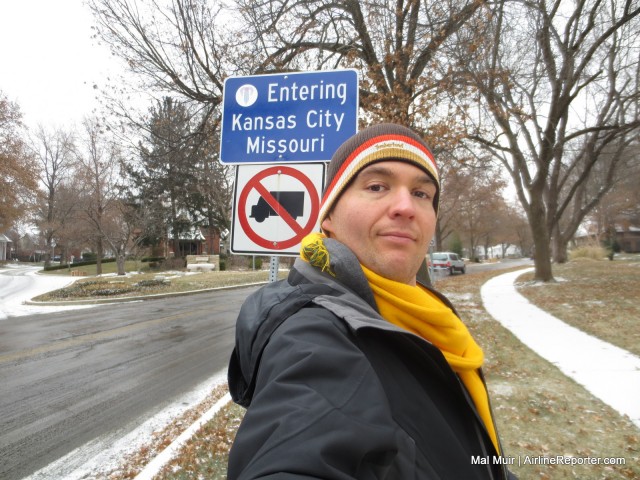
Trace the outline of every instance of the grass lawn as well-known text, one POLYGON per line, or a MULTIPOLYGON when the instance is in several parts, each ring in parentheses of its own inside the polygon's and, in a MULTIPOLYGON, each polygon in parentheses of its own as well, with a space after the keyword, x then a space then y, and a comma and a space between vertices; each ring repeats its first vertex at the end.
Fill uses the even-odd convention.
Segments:
MULTIPOLYGON (((55 270, 43 271, 42 274, 61 275, 71 275, 71 272, 77 271, 84 272, 88 276, 96 276, 96 265, 90 265, 74 266, 72 263, 69 267, 55 270)), ((145 273, 150 272, 149 262, 144 262, 129 260, 125 261, 125 271, 130 272, 139 271, 145 273)), ((116 262, 108 262, 102 264, 102 275, 116 274, 117 270, 116 262)))
MULTIPOLYGON (((464 283, 451 278, 438 286, 452 298, 454 304, 461 306, 460 313, 486 354, 485 372, 495 415, 506 455, 523 461, 560 456, 601 459, 608 457, 623 457, 626 465, 514 465, 510 468, 521 480, 546 479, 597 479, 640 478, 640 431, 631 422, 603 403, 552 365, 527 348, 509 332, 488 316, 481 306, 479 287, 489 278, 480 276, 464 283)), ((574 308, 581 310, 582 318, 589 319, 593 312, 589 305, 580 300, 580 286, 574 286, 576 297, 562 302, 575 302, 574 308)), ((582 278, 597 276, 604 282, 598 264, 605 262, 582 263, 582 278)), ((621 320, 629 331, 638 331, 637 320, 640 316, 640 305, 636 305, 635 315, 621 320)), ((556 284, 536 285, 536 292, 545 298, 545 292, 556 288, 556 284)), ((552 303, 548 297, 540 306, 544 308, 552 303)), ((633 299, 634 292, 626 290, 627 299, 633 299)), ((556 267, 557 276, 564 266, 556 267)), ((616 274, 611 268, 609 275, 616 274)))
MULTIPOLYGON (((103 271, 103 275, 99 277, 92 276, 80 279, 67 287, 49 292, 33 299, 37 301, 63 301, 114 298, 124 298, 142 295, 152 295, 183 292, 244 284, 267 282, 269 278, 269 271, 261 270, 198 272, 185 272, 179 271, 130 273, 124 276, 115 276, 115 265, 114 272, 103 271)), ((280 271, 278 277, 286 277, 286 271, 280 271)), ((132 268, 126 271, 136 271, 132 268)))
POLYGON ((613 261, 598 261, 583 259, 555 266, 553 271, 556 282, 542 287, 537 283, 533 283, 533 274, 522 275, 518 283, 518 290, 535 304, 567 323, 581 330, 640 356, 640 302, 638 296, 640 289, 640 256, 619 256, 613 261))

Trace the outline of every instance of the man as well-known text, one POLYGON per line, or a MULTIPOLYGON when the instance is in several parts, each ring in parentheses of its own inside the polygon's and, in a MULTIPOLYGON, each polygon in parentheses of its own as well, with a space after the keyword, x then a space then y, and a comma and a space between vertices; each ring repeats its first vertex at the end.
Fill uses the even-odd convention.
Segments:
POLYGON ((311 234, 303 240, 300 259, 296 260, 287 280, 269 284, 247 299, 238 317, 235 348, 229 366, 229 386, 234 401, 248 408, 230 453, 228 479, 280 478, 365 479, 479 479, 508 478, 508 471, 492 458, 498 458, 500 447, 481 370, 484 355, 445 297, 428 287, 428 278, 423 276, 425 255, 435 230, 440 190, 437 168, 432 155, 422 139, 407 127, 384 123, 359 132, 343 144, 331 159, 320 212, 321 234, 311 234))

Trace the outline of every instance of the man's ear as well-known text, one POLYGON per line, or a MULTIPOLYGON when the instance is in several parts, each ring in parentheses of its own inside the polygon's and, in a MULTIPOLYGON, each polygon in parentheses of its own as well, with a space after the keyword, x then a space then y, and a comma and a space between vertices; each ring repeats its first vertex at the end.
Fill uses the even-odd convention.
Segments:
POLYGON ((331 216, 327 215, 321 224, 321 228, 323 232, 327 237, 331 237, 332 229, 331 216))

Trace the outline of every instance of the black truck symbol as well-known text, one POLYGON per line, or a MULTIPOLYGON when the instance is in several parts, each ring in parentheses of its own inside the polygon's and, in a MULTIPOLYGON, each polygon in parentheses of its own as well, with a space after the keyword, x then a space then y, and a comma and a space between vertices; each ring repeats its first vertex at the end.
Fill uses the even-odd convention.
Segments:
MULTIPOLYGON (((277 201, 280 206, 294 219, 304 214, 304 191, 270 191, 270 193, 277 201)), ((253 218, 260 223, 270 216, 279 216, 279 212, 276 212, 261 195, 256 205, 251 206, 251 211, 250 218, 253 218)))

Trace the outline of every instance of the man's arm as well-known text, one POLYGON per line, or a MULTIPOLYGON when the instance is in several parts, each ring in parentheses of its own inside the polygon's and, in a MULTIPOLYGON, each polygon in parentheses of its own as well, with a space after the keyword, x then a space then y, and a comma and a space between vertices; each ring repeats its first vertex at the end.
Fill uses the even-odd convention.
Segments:
POLYGON ((366 358, 356 346, 346 327, 328 311, 320 308, 305 308, 287 320, 272 336, 261 360, 254 397, 241 426, 230 454, 228 479, 283 478, 363 479, 370 478, 400 478, 388 470, 393 463, 396 469, 399 462, 392 462, 401 448, 404 452, 403 458, 410 458, 413 444, 403 431, 397 427, 389 413, 386 398, 375 374, 366 358))

